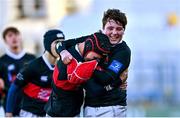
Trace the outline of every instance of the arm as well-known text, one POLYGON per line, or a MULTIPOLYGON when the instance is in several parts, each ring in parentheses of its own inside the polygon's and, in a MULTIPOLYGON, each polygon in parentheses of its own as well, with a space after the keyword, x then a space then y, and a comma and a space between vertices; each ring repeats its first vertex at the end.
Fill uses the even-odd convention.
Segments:
MULTIPOLYGON (((108 91, 110 91, 115 88, 119 87, 123 90, 126 90, 127 84, 127 82, 125 81, 127 78, 127 74, 125 70, 121 75, 120 78, 122 79, 122 83, 120 87, 119 85, 119 81, 118 80, 121 80, 119 79, 116 80, 118 81, 114 82, 109 82, 111 83, 105 86, 100 86, 99 83, 96 82, 94 78, 89 79, 88 82, 86 82, 84 87, 86 91, 87 92, 92 93, 93 96, 100 96, 107 92, 108 91)), ((104 76, 103 77, 104 79, 104 76)))
POLYGON ((31 77, 32 74, 30 73, 32 72, 30 68, 30 65, 32 64, 30 64, 24 68, 19 72, 21 73, 18 73, 14 82, 12 83, 8 92, 6 107, 6 115, 7 117, 11 117, 14 110, 15 104, 17 96, 16 92, 17 94, 17 90, 18 91, 25 86, 31 77))
POLYGON ((66 49, 70 48, 72 46, 76 45, 76 44, 84 42, 90 35, 86 35, 88 36, 77 37, 79 38, 70 39, 63 41, 66 49))
POLYGON ((4 92, 4 86, 5 88, 4 82, 2 78, 0 78, 0 97, 2 97, 4 92))
POLYGON ((17 85, 13 83, 12 83, 9 89, 7 98, 6 111, 6 117, 11 117, 14 115, 12 114, 14 109, 14 104, 16 100, 17 96, 16 92, 21 89, 20 88, 18 85, 17 85))
POLYGON ((61 42, 58 42, 55 47, 56 53, 60 56, 62 61, 63 61, 64 65, 65 64, 71 63, 70 62, 72 58, 72 56, 66 49, 70 48, 72 46, 76 45, 76 44, 84 42, 90 35, 86 35, 88 36, 85 36, 73 39, 69 39, 61 42))
POLYGON ((110 83, 109 85, 105 86, 105 87, 108 92, 108 86, 110 91, 111 90, 114 88, 118 88, 119 86, 122 90, 126 90, 127 86, 127 81, 126 81, 128 77, 128 69, 126 69, 126 70, 122 72, 119 78, 118 80, 118 78, 110 83))
POLYGON ((118 53, 114 54, 114 56, 110 58, 110 60, 107 67, 106 66, 105 71, 101 71, 97 70, 94 72, 93 76, 95 80, 96 81, 100 84, 103 85, 107 85, 112 82, 114 81, 118 81, 118 83, 122 83, 121 79, 119 79, 121 74, 122 74, 124 70, 128 68, 130 61, 130 53, 129 53, 125 51, 119 51, 118 53))
POLYGON ((86 35, 88 36, 83 36, 78 38, 70 39, 63 41, 59 41, 56 45, 56 50, 57 54, 58 54, 62 53, 60 52, 67 49, 79 43, 81 43, 85 41, 90 35, 86 35))
POLYGON ((2 78, 0 78, 0 91, 4 89, 5 85, 4 86, 4 82, 2 78))

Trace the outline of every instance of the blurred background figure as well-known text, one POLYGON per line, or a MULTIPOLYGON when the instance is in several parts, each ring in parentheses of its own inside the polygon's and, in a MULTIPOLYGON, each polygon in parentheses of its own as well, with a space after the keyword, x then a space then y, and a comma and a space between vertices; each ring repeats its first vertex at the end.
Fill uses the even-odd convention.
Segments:
MULTIPOLYGON (((4 41, 6 45, 6 50, 5 54, 0 57, 1 68, 0 73, 0 91, 1 89, 0 95, 3 100, 2 100, 4 108, 4 109, 6 108, 6 104, 7 94, 9 88, 12 82, 15 80, 16 76, 16 75, 25 64, 27 64, 30 60, 35 59, 35 56, 31 54, 27 53, 23 50, 22 41, 20 32, 17 28, 13 27, 7 27, 3 32, 2 34, 4 41)), ((17 96, 17 101, 15 102, 16 104, 13 112, 14 116, 18 116, 20 108, 21 107, 19 107, 22 95, 21 91, 18 91, 16 92, 17 96)))
MULTIPOLYGON (((179 92, 180 88, 180 60, 179 62, 180 53, 180 0, 149 0, 147 1, 141 0, 77 0, 9 0, 0 0, 0 32, 8 25, 17 26, 22 32, 23 39, 25 39, 23 44, 26 51, 39 55, 43 50, 42 40, 39 40, 47 29, 52 28, 59 28, 64 31, 67 39, 89 34, 98 30, 96 29, 101 29, 101 20, 103 12, 110 8, 116 8, 121 10, 126 13, 128 20, 128 24, 126 28, 126 32, 124 35, 124 39, 130 47, 132 51, 132 55, 128 78, 128 116, 169 116, 180 116, 180 96, 179 92)), ((1 54, 4 52, 3 45, 0 45, 1 50, 1 54)), ((1 39, 0 43, 3 43, 1 39)))

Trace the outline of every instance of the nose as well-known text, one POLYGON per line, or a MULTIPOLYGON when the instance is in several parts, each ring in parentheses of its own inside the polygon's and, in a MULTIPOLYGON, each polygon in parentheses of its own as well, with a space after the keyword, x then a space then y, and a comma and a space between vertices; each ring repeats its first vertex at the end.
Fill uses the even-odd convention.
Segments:
POLYGON ((115 29, 113 29, 112 34, 117 34, 119 32, 115 29))

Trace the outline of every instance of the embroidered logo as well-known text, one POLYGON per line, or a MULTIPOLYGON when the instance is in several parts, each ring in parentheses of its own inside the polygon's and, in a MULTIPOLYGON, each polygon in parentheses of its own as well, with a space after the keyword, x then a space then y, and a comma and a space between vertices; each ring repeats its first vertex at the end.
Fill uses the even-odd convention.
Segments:
POLYGON ((108 69, 112 70, 113 72, 118 73, 122 67, 124 65, 122 63, 116 60, 113 60, 111 64, 109 65, 108 69))
POLYGON ((41 81, 46 82, 48 81, 48 77, 46 76, 41 76, 40 80, 41 78, 41 81))

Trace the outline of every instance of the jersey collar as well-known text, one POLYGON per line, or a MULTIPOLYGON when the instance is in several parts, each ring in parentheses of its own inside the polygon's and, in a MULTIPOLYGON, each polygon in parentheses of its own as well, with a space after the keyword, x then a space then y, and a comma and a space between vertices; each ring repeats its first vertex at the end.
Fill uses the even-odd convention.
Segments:
POLYGON ((13 53, 9 50, 7 48, 6 53, 7 55, 12 58, 17 60, 22 58, 25 54, 25 51, 23 50, 18 54, 13 53))
POLYGON ((122 43, 123 41, 122 39, 118 44, 122 43))

